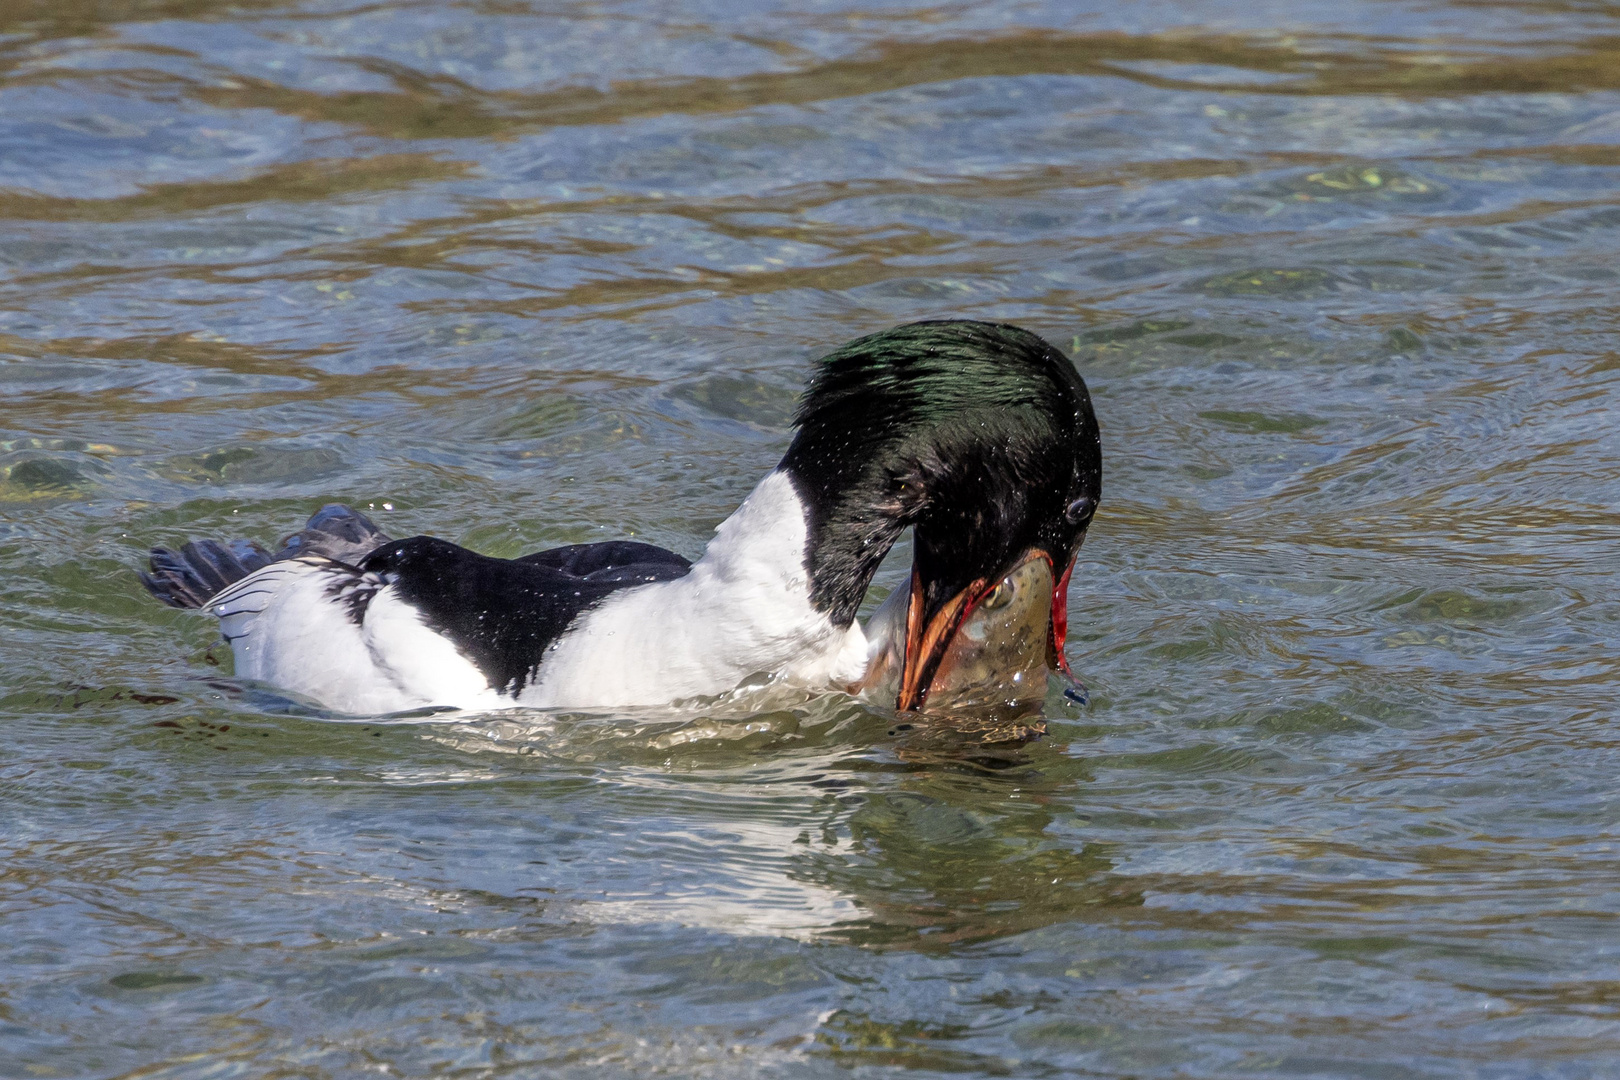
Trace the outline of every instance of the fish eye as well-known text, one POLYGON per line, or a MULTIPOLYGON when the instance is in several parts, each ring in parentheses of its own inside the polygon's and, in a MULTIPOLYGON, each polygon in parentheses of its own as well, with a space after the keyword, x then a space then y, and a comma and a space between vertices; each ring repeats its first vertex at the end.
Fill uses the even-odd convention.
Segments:
POLYGON ((1010 602, 1013 596, 1014 589, 1010 577, 1002 581, 988 594, 981 601, 979 605, 983 610, 995 610, 1005 606, 1010 602))
POLYGON ((1095 506, 1095 502, 1091 497, 1081 496, 1073 501, 1066 507, 1064 515, 1069 524, 1078 524, 1089 517, 1095 506))

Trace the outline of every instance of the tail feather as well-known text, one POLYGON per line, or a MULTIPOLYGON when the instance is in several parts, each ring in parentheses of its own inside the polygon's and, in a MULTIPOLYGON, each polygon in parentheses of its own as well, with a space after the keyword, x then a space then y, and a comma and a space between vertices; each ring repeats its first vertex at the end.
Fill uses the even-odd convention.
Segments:
POLYGON ((151 550, 150 573, 140 573, 141 580, 152 594, 168 605, 179 608, 201 608, 217 593, 232 583, 269 564, 273 557, 263 547, 251 541, 239 540, 226 544, 211 540, 187 542, 179 551, 160 547, 151 550))
POLYGON ((138 574, 145 587, 163 603, 179 608, 204 608, 221 590, 274 562, 313 554, 352 566, 378 547, 392 541, 364 515, 340 504, 327 504, 308 520, 303 530, 286 538, 274 555, 254 541, 236 540, 227 544, 212 540, 189 541, 177 551, 160 547, 151 550, 150 571, 138 574))

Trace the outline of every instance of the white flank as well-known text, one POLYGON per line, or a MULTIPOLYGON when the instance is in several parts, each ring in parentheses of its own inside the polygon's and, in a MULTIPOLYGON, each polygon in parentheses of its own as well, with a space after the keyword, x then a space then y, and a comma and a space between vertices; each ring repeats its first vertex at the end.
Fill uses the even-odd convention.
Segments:
POLYGON ((232 644, 237 674, 316 701, 335 711, 357 715, 375 715, 435 705, 486 708, 507 704, 489 686, 484 676, 443 637, 426 627, 415 610, 398 599, 392 585, 317 556, 274 562, 221 592, 207 607, 221 620, 221 631, 232 644), (346 598, 359 590, 372 592, 362 625, 352 622, 346 598))
POLYGON ((683 578, 630 588, 613 595, 579 621, 545 654, 536 683, 520 696, 522 704, 555 707, 657 705, 683 698, 724 693, 754 675, 771 676, 793 685, 822 688, 848 685, 862 677, 868 645, 858 622, 841 631, 810 605, 810 579, 805 563, 807 524, 803 505, 785 473, 772 472, 717 530, 704 555, 683 578))

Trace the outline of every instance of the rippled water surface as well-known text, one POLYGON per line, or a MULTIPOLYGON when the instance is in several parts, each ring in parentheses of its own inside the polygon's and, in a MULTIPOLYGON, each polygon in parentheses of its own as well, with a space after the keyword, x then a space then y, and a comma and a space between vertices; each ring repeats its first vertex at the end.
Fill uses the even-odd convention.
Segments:
POLYGON ((865 0, 546 3, 542 0, 12 0, 0 14, 0 1076, 13 1077, 1093 1076, 1602 1077, 1620 1068, 1620 673, 1614 639, 1620 618, 1620 7, 1597 0, 894 4, 865 0), (1053 711, 1046 738, 1020 746, 915 728, 837 697, 750 716, 515 715, 390 724, 333 722, 236 683, 208 620, 157 606, 133 576, 146 546, 200 536, 279 538, 325 500, 350 500, 398 536, 427 531, 497 554, 630 535, 692 554, 785 447, 792 401, 812 359, 857 334, 944 314, 1017 320, 1067 349, 1092 387, 1104 431, 1105 500, 1073 579, 1070 654, 1094 701, 1053 711))

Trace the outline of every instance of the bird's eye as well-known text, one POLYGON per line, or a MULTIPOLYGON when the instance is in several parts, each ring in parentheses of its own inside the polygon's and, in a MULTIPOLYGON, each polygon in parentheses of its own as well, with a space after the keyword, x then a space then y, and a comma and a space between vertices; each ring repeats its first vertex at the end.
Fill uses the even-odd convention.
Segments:
POLYGON ((1014 589, 1010 579, 1005 579, 983 598, 979 605, 983 610, 995 610, 1005 606, 1012 600, 1014 589))
POLYGON ((1065 508, 1065 518, 1071 524, 1078 524, 1090 516, 1095 506, 1095 502, 1091 497, 1083 496, 1076 499, 1065 508))

